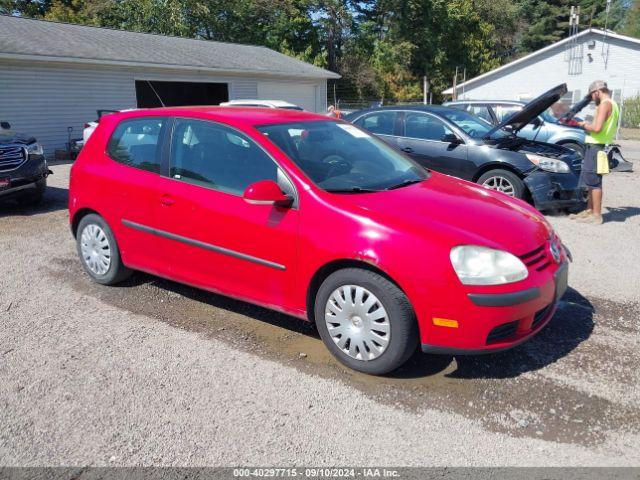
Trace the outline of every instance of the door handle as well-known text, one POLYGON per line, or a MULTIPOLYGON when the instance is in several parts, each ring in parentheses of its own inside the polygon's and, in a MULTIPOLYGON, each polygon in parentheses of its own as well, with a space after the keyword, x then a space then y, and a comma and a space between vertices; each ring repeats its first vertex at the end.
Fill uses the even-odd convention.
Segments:
POLYGON ((170 206, 174 205, 175 201, 170 195, 164 194, 166 195, 162 195, 160 199, 161 204, 165 206, 170 206))
POLYGON ((409 147, 403 147, 405 148, 401 148, 401 152, 402 151, 406 153, 412 153, 414 152, 413 148, 409 147))

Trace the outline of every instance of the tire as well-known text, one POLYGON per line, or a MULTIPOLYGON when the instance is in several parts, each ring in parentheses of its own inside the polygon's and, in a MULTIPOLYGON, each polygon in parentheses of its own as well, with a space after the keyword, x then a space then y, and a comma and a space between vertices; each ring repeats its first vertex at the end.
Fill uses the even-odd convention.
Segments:
POLYGON ((95 282, 105 285, 113 285, 121 282, 131 275, 132 271, 123 265, 118 246, 112 231, 103 218, 96 214, 88 214, 79 221, 76 237, 77 251, 84 269, 95 282), (86 248, 82 250, 85 243, 86 248))
POLYGON ((572 142, 569 142, 560 144, 563 148, 564 147, 568 148, 578 153, 583 156, 584 156, 585 151, 585 147, 582 145, 578 143, 572 142))
POLYGON ((511 171, 500 169, 494 169, 486 172, 478 178, 477 183, 487 188, 499 191, 515 198, 523 199, 525 195, 526 189, 524 182, 515 174, 511 171), (496 188, 488 186, 494 184, 496 188))
POLYGON ((412 306, 402 291, 394 284, 377 273, 357 268, 347 268, 333 273, 326 278, 316 294, 314 310, 317 328, 323 341, 331 353, 342 363, 350 368, 367 374, 380 375, 388 373, 403 365, 415 351, 418 343, 418 332, 416 319, 412 306), (345 300, 342 308, 334 295, 339 295, 340 299, 345 300), (339 333, 336 324, 345 330, 344 334, 339 333), (372 318, 364 317, 366 310, 372 318), (366 301, 373 302, 369 307, 366 301), (343 313, 347 308, 351 311, 343 313), (357 304, 361 307, 358 312, 357 304), (359 351, 363 347, 364 352, 359 351))
POLYGON ((21 195, 18 199, 18 204, 25 206, 31 206, 38 205, 42 201, 44 194, 46 190, 47 182, 46 178, 44 178, 35 182, 35 187, 30 189, 21 195))

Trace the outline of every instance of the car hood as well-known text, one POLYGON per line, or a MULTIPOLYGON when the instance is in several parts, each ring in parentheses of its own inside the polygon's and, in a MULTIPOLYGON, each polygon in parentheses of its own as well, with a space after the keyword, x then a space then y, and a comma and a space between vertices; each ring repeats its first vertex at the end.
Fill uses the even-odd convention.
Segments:
POLYGON ((500 193, 488 190, 469 182, 433 172, 428 179, 420 183, 397 189, 377 193, 340 195, 345 201, 366 211, 361 212, 378 224, 407 233, 412 232, 425 238, 439 238, 441 242, 452 245, 465 244, 481 245, 505 250, 517 255, 521 255, 537 248, 552 236, 552 228, 543 216, 526 203, 512 199, 500 193))
POLYGON ((507 126, 511 126, 514 132, 517 132, 541 114, 548 108, 555 103, 559 101, 562 96, 567 93, 567 84, 561 84, 542 94, 528 103, 518 112, 508 117, 488 132, 485 138, 490 138, 494 132, 507 126))
POLYGON ((29 144, 35 142, 35 138, 10 130, 4 130, 0 129, 0 144, 29 144))

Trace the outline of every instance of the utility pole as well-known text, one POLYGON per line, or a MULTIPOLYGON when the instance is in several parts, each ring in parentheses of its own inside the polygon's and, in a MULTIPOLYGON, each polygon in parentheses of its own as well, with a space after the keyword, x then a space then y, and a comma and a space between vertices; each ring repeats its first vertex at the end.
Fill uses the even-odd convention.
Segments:
POLYGON ((427 104, 428 95, 429 89, 429 84, 428 80, 427 75, 423 75, 423 104, 427 104))
POLYGON ((458 68, 456 65, 455 76, 454 74, 453 85, 452 100, 457 100, 457 82, 458 72, 458 68))

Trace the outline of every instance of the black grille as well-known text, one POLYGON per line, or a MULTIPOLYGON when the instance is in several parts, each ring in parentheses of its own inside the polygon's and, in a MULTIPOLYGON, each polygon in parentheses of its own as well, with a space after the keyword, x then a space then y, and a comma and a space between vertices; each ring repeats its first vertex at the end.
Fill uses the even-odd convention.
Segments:
POLYGON ((486 344, 496 343, 509 337, 515 334, 518 326, 518 321, 515 321, 507 323, 498 326, 491 330, 487 338, 486 344))
POLYGON ((23 146, 15 145, 0 145, 0 171, 5 171, 12 170, 22 165, 27 159, 27 154, 25 149, 23 146))
POLYGON ((554 304, 549 304, 549 305, 540 310, 535 313, 533 323, 532 321, 531 329, 533 330, 537 328, 546 318, 553 305, 554 304))
POLYGON ((541 271, 548 267, 551 263, 548 258, 546 249, 545 248, 546 244, 544 244, 529 252, 524 254, 519 257, 525 264, 528 267, 534 268, 538 271, 541 271))

